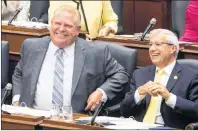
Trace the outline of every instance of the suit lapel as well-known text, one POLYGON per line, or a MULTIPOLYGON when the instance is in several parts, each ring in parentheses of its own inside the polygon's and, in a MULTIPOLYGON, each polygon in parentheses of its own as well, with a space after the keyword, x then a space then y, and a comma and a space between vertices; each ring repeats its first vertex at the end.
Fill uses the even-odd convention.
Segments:
POLYGON ((169 92, 171 92, 172 89, 176 83, 180 76, 180 74, 181 68, 177 62, 176 63, 176 64, 174 68, 173 69, 168 81, 167 86, 166 86, 169 92))
POLYGON ((85 62, 86 54, 85 49, 83 45, 85 44, 79 41, 81 40, 77 39, 76 42, 75 48, 74 59, 74 66, 73 71, 72 86, 72 97, 75 91, 80 77, 84 63, 85 62))
MULTIPOLYGON (((149 79, 146 81, 152 80, 150 81, 154 81, 155 74, 156 68, 156 66, 152 65, 151 68, 150 68, 148 73, 144 75, 146 75, 147 76, 145 77, 149 79)), ((147 94, 145 98, 146 98, 146 109, 147 109, 150 102, 151 96, 150 94, 147 94)))
POLYGON ((31 88, 31 94, 34 94, 36 89, 37 82, 39 77, 40 72, 45 56, 48 49, 49 44, 51 39, 48 37, 44 37, 42 41, 38 41, 41 43, 38 44, 36 52, 32 55, 37 56, 34 59, 33 67, 32 72, 31 88))

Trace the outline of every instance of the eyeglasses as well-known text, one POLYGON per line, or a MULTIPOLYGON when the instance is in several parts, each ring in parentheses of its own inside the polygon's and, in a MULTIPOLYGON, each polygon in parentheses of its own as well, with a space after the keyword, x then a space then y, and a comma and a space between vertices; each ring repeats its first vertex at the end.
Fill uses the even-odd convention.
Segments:
POLYGON ((163 45, 167 45, 172 46, 173 44, 166 43, 160 42, 162 43, 155 43, 149 42, 149 47, 153 46, 154 45, 156 47, 161 47, 163 45))

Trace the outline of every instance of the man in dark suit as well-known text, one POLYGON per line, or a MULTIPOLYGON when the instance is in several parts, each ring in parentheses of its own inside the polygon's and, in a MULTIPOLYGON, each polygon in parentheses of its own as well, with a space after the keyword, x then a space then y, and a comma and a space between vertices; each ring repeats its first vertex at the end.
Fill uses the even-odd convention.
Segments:
POLYGON ((131 80, 130 88, 130 92, 127 93, 121 105, 121 113, 126 117, 130 116, 134 116, 137 121, 142 121, 146 123, 155 123, 160 124, 171 127, 180 128, 184 128, 188 124, 192 122, 198 121, 198 71, 178 64, 176 60, 179 51, 179 47, 178 40, 174 33, 168 30, 162 29, 156 29, 151 32, 150 45, 149 52, 151 60, 154 65, 149 66, 141 68, 135 71, 131 80))
POLYGON ((87 110, 94 110, 102 99, 112 100, 122 89, 123 84, 128 83, 128 76, 124 69, 116 60, 112 58, 107 47, 105 46, 99 46, 97 47, 78 37, 80 30, 80 13, 75 8, 67 6, 62 6, 54 12, 53 18, 51 22, 50 37, 48 36, 42 38, 28 39, 24 41, 21 50, 21 59, 15 69, 13 77, 13 103, 19 105, 22 101, 29 107, 49 110, 55 104, 62 106, 72 106, 74 112, 82 113, 86 113, 87 110))

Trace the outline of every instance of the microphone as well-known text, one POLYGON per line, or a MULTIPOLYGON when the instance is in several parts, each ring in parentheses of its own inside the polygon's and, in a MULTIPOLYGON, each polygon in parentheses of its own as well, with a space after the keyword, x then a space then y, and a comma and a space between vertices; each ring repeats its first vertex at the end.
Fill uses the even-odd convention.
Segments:
POLYGON ((13 15, 10 19, 8 23, 8 25, 11 25, 12 21, 15 20, 22 9, 22 7, 21 7, 17 9, 16 10, 13 15))
POLYGON ((155 24, 156 24, 157 20, 154 18, 153 17, 150 21, 150 22, 146 29, 142 35, 140 39, 140 41, 144 41, 143 40, 146 35, 155 24))
POLYGON ((100 112, 106 101, 107 100, 101 100, 96 110, 95 111, 90 123, 92 125, 94 125, 96 117, 97 117, 100 112))
POLYGON ((1 106, 2 106, 6 99, 11 93, 12 88, 12 84, 8 83, 5 88, 5 91, 2 97, 1 102, 1 106))
POLYGON ((4 3, 7 8, 7 0, 4 0, 4 3))

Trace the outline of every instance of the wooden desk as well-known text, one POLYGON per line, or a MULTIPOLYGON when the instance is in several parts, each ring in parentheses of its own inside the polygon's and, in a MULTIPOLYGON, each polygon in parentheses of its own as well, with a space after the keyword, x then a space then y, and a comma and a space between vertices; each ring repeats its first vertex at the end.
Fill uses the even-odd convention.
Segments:
MULTIPOLYGON (((108 128, 93 126, 86 125, 76 124, 75 121, 70 123, 69 122, 65 122, 61 120, 56 120, 44 119, 42 124, 39 125, 43 128, 41 129, 48 130, 56 130, 60 129, 69 130, 104 130, 105 128, 105 130, 108 128)), ((76 119, 80 117, 85 117, 88 115, 78 114, 75 113, 73 117, 75 118, 73 119, 76 119)))
POLYGON ((2 117, 1 124, 1 129, 4 130, 31 130, 38 129, 39 123, 40 125, 43 121, 44 117, 27 116, 25 115, 19 115, 11 114, 13 115, 5 114, 2 113, 1 116, 2 117))
MULTIPOLYGON (((48 29, 47 28, 43 29, 33 29, 21 27, 11 26, 6 25, 2 25, 2 40, 10 41, 9 42, 9 53, 12 55, 19 55, 20 53, 20 49, 22 44, 25 39, 30 38, 37 38, 49 35, 50 33, 48 29)), ((79 35, 79 37, 84 38, 85 38, 85 34, 87 34, 87 32, 83 32, 81 31, 79 35)))
POLYGON ((28 38, 37 38, 42 37, 48 35, 49 35, 49 33, 48 29, 32 29, 20 27, 4 25, 2 25, 2 40, 10 41, 9 42, 9 53, 12 54, 19 54, 21 46, 24 40, 28 38))
MULTIPOLYGON (((96 40, 103 41, 113 42, 120 45, 124 45, 123 46, 135 49, 139 50, 138 51, 137 65, 138 67, 150 65, 152 64, 151 60, 150 59, 149 52, 148 48, 149 49, 148 41, 138 41, 133 38, 128 38, 121 36, 115 36, 113 37, 97 37, 96 40)), ((180 50, 178 59, 198 59, 198 45, 182 45, 184 44, 180 45, 180 50)))
POLYGON ((104 41, 115 42, 116 44, 123 45, 123 46, 135 49, 139 50, 138 51, 137 54, 138 52, 137 58, 138 56, 137 61, 137 66, 142 66, 151 65, 152 63, 150 59, 149 53, 148 49, 149 49, 148 41, 138 41, 133 38, 128 38, 120 36, 115 36, 113 37, 97 37, 96 40, 104 41))
POLYGON ((182 54, 184 59, 197 59, 198 61, 198 44, 196 45, 189 45, 184 47, 184 49, 180 51, 182 54))

